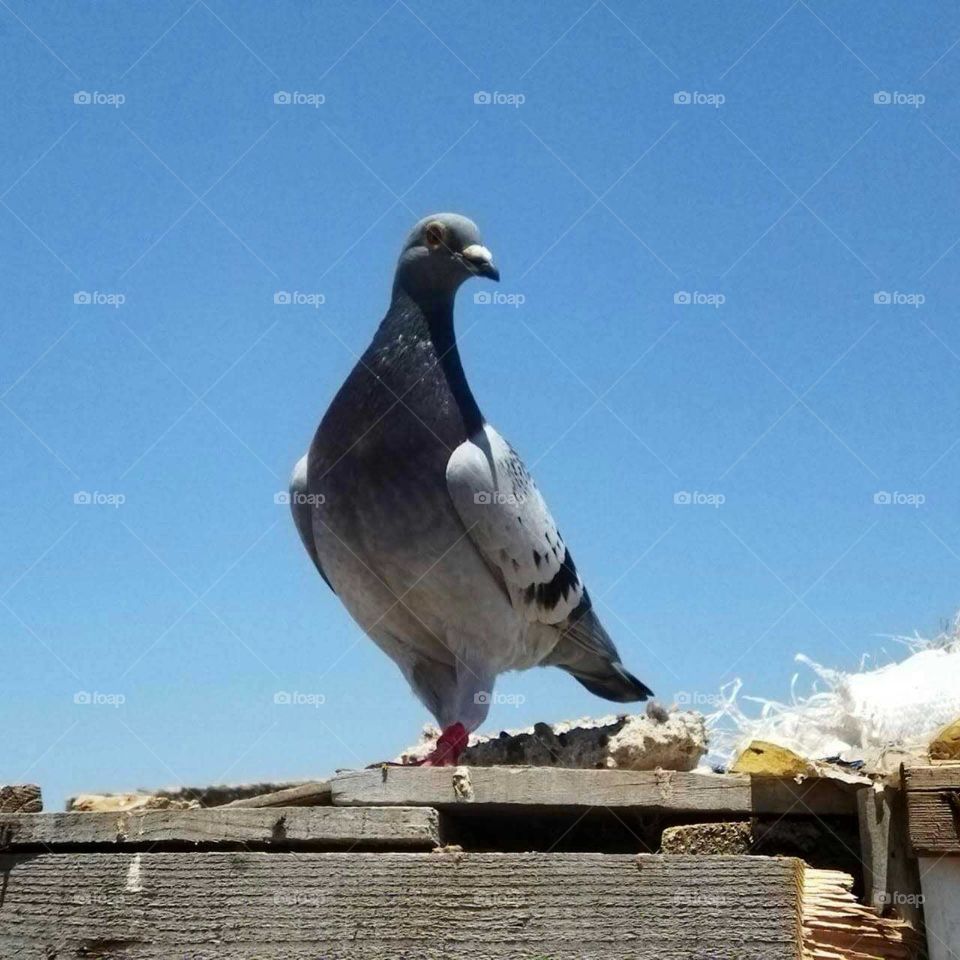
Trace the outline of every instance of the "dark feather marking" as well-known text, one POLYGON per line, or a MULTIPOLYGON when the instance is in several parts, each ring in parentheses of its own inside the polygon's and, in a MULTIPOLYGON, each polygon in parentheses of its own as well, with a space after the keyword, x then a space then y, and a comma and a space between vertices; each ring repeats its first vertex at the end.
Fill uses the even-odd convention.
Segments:
POLYGON ((571 591, 576 588, 579 581, 575 565, 569 551, 565 550, 564 557, 559 570, 549 582, 537 585, 537 602, 542 609, 551 610, 555 608, 561 599, 567 600, 571 591))
POLYGON ((541 563, 541 556, 538 551, 534 550, 533 552, 533 556, 536 567, 539 568, 541 563))

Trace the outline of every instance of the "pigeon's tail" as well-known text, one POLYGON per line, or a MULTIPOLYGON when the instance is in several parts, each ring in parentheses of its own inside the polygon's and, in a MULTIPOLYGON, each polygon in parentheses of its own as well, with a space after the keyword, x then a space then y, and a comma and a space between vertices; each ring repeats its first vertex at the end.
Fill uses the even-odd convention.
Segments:
POLYGON ((585 688, 595 695, 608 700, 618 702, 627 702, 644 701, 653 695, 653 691, 627 670, 619 662, 609 663, 608 673, 603 676, 579 674, 570 668, 566 668, 585 688))
POLYGON ((624 667, 614 644, 592 609, 586 592, 583 601, 564 626, 559 641, 543 663, 557 666, 569 673, 594 695, 616 702, 632 702, 645 700, 653 695, 653 691, 624 667))

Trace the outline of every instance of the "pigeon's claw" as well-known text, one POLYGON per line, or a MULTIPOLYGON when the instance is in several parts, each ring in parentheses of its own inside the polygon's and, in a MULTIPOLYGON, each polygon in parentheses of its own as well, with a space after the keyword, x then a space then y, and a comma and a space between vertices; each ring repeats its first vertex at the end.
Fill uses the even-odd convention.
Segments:
POLYGON ((435 749, 418 764, 422 766, 432 767, 451 766, 456 765, 460 756, 468 745, 469 735, 466 729, 462 723, 458 722, 446 728, 438 739, 435 749))

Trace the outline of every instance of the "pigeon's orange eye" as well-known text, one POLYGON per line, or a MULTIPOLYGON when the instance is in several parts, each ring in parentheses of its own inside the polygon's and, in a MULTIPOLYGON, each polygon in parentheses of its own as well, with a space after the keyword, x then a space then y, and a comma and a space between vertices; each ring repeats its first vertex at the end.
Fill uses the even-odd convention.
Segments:
POLYGON ((435 248, 441 245, 444 241, 446 233, 444 225, 438 221, 434 221, 427 225, 425 232, 425 236, 426 244, 431 248, 435 248))

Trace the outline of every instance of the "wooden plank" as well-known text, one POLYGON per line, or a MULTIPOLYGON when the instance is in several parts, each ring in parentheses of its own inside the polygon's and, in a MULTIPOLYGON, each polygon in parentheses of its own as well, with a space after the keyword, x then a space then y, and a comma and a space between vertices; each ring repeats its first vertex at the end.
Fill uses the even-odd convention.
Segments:
POLYGON ((209 847, 225 844, 257 844, 288 848, 329 848, 358 847, 431 849, 439 844, 437 811, 427 808, 354 809, 326 807, 302 808, 242 809, 222 807, 217 808, 171 811, 165 810, 99 813, 0 814, 0 838, 5 849, 36 848, 75 848, 82 845, 141 846, 194 844, 209 847))
POLYGON ((941 763, 928 765, 905 765, 902 769, 902 776, 905 789, 909 791, 960 789, 960 763, 941 763))
POLYGON ((949 857, 928 858, 923 856, 919 861, 928 952, 930 960, 956 960, 960 946, 960 859, 949 857))
POLYGON ((795 960, 800 955, 800 861, 757 857, 614 856, 594 854, 429 854, 239 853, 46 854, 30 858, 9 858, 0 919, 0 955, 30 960, 52 957, 96 956, 140 960, 243 958, 247 960, 384 960, 444 960, 463 956, 475 960, 704 960, 795 960))
POLYGON ((947 854, 960 855, 960 763, 943 765, 906 767, 902 771, 902 781, 906 792, 909 835, 911 846, 915 854, 943 855, 947 854))
POLYGON ((254 807, 252 808, 277 807, 315 806, 327 805, 331 804, 331 790, 329 781, 316 781, 277 791, 239 799, 224 805, 233 808, 254 807))
POLYGON ((342 773, 331 780, 333 804, 343 806, 388 805, 419 806, 461 810, 487 805, 492 807, 575 808, 604 807, 725 814, 784 813, 809 814, 854 814, 856 809, 855 790, 828 780, 809 780, 799 785, 792 779, 752 778, 748 775, 714 775, 672 771, 589 770, 527 767, 456 767, 438 768, 387 766, 380 768, 342 773))
POLYGON ((0 786, 0 812, 39 813, 42 809, 42 800, 40 786, 33 784, 21 784, 19 785, 6 785, 0 786))
POLYGON ((906 809, 902 792, 890 786, 862 790, 857 794, 861 860, 863 865, 864 899, 879 913, 892 912, 918 929, 922 924, 920 884, 916 861, 910 857, 906 826, 906 809))

